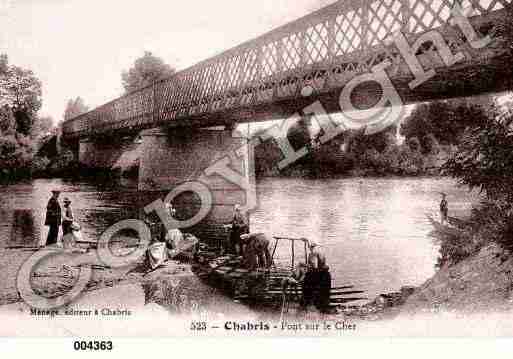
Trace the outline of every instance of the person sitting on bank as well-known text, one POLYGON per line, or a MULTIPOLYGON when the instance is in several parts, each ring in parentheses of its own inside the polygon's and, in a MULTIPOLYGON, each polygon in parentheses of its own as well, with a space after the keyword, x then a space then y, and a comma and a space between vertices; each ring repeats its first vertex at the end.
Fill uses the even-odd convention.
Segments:
POLYGON ((49 226, 49 230, 46 243, 47 246, 54 245, 58 242, 59 229, 61 225, 62 217, 61 219, 62 213, 61 207, 58 201, 58 199, 61 191, 55 190, 52 191, 52 196, 49 200, 47 206, 45 222, 45 226, 49 226))
POLYGON ((165 235, 159 236, 154 237, 153 242, 149 246, 146 253, 146 257, 151 270, 154 270, 159 267, 164 265, 169 259, 175 258, 178 254, 178 247, 179 243, 183 240, 183 236, 182 232, 178 229, 172 229, 174 230, 167 231, 165 235))
POLYGON ((248 269, 252 271, 258 268, 269 268, 272 264, 272 260, 269 248, 270 242, 266 235, 263 233, 254 233, 252 234, 245 234, 241 235, 241 241, 244 247, 245 247, 244 252, 243 261, 245 265, 248 269))
POLYGON ((168 257, 171 259, 175 257, 178 253, 179 246, 182 241, 184 240, 184 236, 182 232, 178 229, 174 229, 169 231, 168 231, 166 235, 165 236, 165 240, 166 246, 168 253, 168 257))
POLYGON ((447 223, 448 221, 448 202, 446 198, 448 196, 444 193, 441 193, 442 197, 442 199, 440 203, 440 213, 441 223, 442 225, 447 223))
POLYGON ((230 240, 230 247, 232 253, 240 256, 244 256, 244 246, 241 240, 241 235, 249 233, 249 226, 247 222, 246 216, 243 214, 239 205, 235 205, 234 210, 234 214, 231 225, 230 240))
POLYGON ((331 284, 331 276, 325 255, 322 252, 319 245, 314 242, 309 242, 309 247, 310 251, 308 256, 307 271, 303 284, 303 296, 302 305, 306 308, 313 303, 321 312, 325 313, 329 311, 331 284))

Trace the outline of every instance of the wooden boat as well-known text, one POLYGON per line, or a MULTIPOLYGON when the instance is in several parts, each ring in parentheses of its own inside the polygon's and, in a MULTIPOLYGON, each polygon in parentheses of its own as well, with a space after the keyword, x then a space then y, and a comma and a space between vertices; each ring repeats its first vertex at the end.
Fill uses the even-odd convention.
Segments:
MULTIPOLYGON (((304 257, 306 263, 309 240, 283 237, 273 237, 275 241, 272 256, 272 266, 267 269, 261 268, 251 271, 244 268, 241 257, 233 255, 221 255, 202 243, 197 254, 197 273, 209 282, 237 300, 259 305, 280 305, 294 303, 299 303, 302 297, 302 289, 300 285, 283 288, 283 280, 292 276, 298 263, 296 253, 296 243, 300 242, 304 251, 304 257), (279 266, 275 264, 276 250, 280 241, 289 241, 291 245, 291 266, 279 266)), ((330 307, 339 307, 349 303, 369 299, 363 296, 364 291, 354 289, 354 286, 349 284, 340 285, 333 280, 330 296, 330 307)))

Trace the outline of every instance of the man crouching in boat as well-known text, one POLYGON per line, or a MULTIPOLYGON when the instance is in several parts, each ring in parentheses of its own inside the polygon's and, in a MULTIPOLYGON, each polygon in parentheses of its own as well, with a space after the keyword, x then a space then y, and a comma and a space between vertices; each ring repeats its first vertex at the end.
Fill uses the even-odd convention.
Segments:
POLYGON ((258 268, 269 268, 272 264, 272 260, 269 248, 270 244, 269 240, 264 233, 255 233, 251 234, 245 234, 241 235, 241 240, 245 248, 244 253, 243 259, 245 264, 248 269, 252 271, 258 268))
POLYGON ((318 244, 310 241, 309 243, 310 251, 308 257, 307 271, 303 283, 303 295, 302 306, 306 309, 309 305, 314 304, 321 312, 325 313, 329 312, 331 284, 331 276, 325 255, 321 251, 318 244))

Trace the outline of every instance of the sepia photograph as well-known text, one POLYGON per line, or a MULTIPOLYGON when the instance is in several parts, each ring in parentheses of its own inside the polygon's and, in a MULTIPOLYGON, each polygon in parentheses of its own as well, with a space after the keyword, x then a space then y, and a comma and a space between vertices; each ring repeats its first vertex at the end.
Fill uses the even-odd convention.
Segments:
POLYGON ((114 337, 320 337, 341 338, 380 337, 513 337, 513 0, 235 0, 201 1, 0 0, 0 338, 73 338, 74 351, 111 351, 114 337))

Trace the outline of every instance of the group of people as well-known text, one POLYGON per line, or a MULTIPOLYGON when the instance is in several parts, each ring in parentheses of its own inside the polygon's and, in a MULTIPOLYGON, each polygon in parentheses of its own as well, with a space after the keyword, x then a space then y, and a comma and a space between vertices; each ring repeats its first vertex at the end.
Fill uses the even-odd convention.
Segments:
MULTIPOLYGON (((323 312, 329 312, 331 284, 331 276, 329 267, 327 264, 326 256, 322 253, 320 246, 316 243, 305 239, 300 239, 308 243, 309 251, 307 258, 307 263, 300 262, 296 268, 292 276, 284 279, 282 283, 282 287, 285 292, 289 286, 300 286, 302 290, 301 307, 306 308, 313 304, 323 312)), ((228 245, 226 246, 231 253, 242 257, 244 266, 250 270, 254 270, 258 268, 269 268, 272 264, 272 257, 270 253, 270 239, 263 233, 249 233, 249 226, 246 217, 242 212, 239 206, 236 205, 232 222, 228 227, 231 228, 228 245)))
POLYGON ((46 242, 46 246, 58 245, 59 241, 59 233, 62 226, 63 241, 72 240, 74 230, 78 230, 77 226, 74 222, 75 220, 71 204, 71 200, 67 197, 64 198, 63 203, 64 210, 59 203, 60 190, 53 190, 52 195, 48 202, 46 212, 45 225, 49 227, 48 235, 46 242))
POLYGON ((270 268, 272 264, 272 260, 270 252, 270 241, 264 233, 249 233, 249 225, 246 217, 241 211, 240 206, 236 205, 234 208, 234 215, 231 224, 227 226, 231 229, 228 244, 225 246, 230 253, 242 257, 244 266, 250 270, 254 270, 258 268, 270 268))
MULTIPOLYGON (((169 260, 182 256, 188 259, 192 258, 196 255, 198 248, 197 243, 191 240, 191 235, 183 232, 179 229, 172 229, 168 230, 162 221, 153 222, 149 216, 145 220, 146 224, 150 227, 152 234, 152 241, 148 248, 146 255, 147 262, 152 271, 163 265, 169 260)), ((169 215, 173 218, 177 219, 177 211, 171 203, 166 203, 166 209, 169 215)))
MULTIPOLYGON (((314 304, 321 312, 329 312, 330 308, 330 298, 331 284, 332 280, 330 270, 325 256, 317 243, 308 240, 309 246, 309 252, 307 258, 307 263, 300 262, 294 271, 291 277, 285 278, 282 282, 282 289, 285 293, 289 287, 302 287, 302 294, 300 305, 305 309, 314 304)), ((301 240, 306 241, 306 239, 301 240)))

